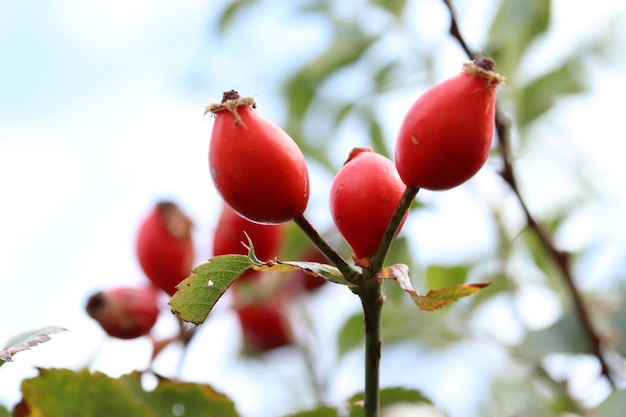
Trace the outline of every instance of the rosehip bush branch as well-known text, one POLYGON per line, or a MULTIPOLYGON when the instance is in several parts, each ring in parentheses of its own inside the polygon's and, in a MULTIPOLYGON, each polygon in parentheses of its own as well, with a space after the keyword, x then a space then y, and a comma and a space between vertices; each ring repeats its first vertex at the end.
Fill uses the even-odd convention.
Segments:
MULTIPOLYGON (((563 251, 558 248, 550 235, 530 211, 523 196, 520 192, 512 161, 509 133, 510 125, 505 119, 501 112, 496 107, 494 117, 495 130, 498 141, 497 148, 503 165, 499 173, 505 182, 509 185, 520 205, 526 219, 526 226, 535 233, 560 272, 564 283, 569 293, 582 328, 588 339, 590 351, 596 358, 600 364, 602 374, 613 388, 615 388, 615 382, 610 368, 604 354, 602 339, 593 326, 589 311, 585 305, 583 298, 575 282, 574 275, 571 268, 569 253, 563 251)), ((447 8, 450 19, 450 34, 459 44, 467 56, 471 59, 475 59, 478 55, 469 48, 459 27, 455 12, 450 0, 442 0, 447 8)))

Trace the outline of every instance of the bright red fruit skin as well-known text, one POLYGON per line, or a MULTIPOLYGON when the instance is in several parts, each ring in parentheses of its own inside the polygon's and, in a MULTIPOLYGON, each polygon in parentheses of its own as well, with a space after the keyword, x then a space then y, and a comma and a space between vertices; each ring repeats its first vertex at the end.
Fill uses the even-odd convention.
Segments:
POLYGON ((156 322, 160 311, 158 304, 158 290, 150 285, 142 288, 120 287, 96 293, 89 298, 86 308, 88 314, 97 321, 106 333, 113 337, 124 339, 133 339, 148 334, 156 322))
POLYGON ((239 306, 235 310, 240 323, 244 342, 244 351, 251 353, 264 353, 277 348, 292 344, 293 339, 289 324, 282 305, 269 302, 267 303, 255 302, 239 306))
POLYGON ((241 216, 228 206, 224 205, 216 228, 214 232, 213 251, 214 256, 230 254, 238 254, 247 255, 248 251, 244 245, 248 244, 246 233, 253 243, 256 256, 261 260, 265 261, 275 258, 278 254, 281 248, 285 238, 285 228, 283 224, 275 225, 254 223, 241 216))
POLYGON ((445 190, 460 185, 476 174, 486 161, 490 151, 494 129, 496 88, 504 79, 493 71, 493 60, 483 59, 476 62, 465 64, 463 72, 428 89, 409 109, 400 127, 395 150, 395 164, 402 180, 408 186, 433 190, 445 190))
MULTIPOLYGON (((213 256, 235 254, 248 255, 248 250, 244 245, 248 244, 247 235, 253 243, 256 257, 263 261, 271 260, 277 257, 285 239, 285 224, 262 224, 252 222, 244 218, 234 211, 228 205, 224 204, 213 237, 213 256)), ((254 276, 258 276, 258 271, 253 270, 249 270, 240 277, 240 279, 254 276)))
POLYGON ((368 148, 358 148, 352 151, 348 160, 339 171, 331 184, 330 197, 330 209, 333 220, 338 229, 353 251, 356 259, 373 256, 381 242, 385 230, 406 188, 399 176, 392 161, 368 148))
MULTIPOLYGON (((250 105, 234 106, 238 115, 228 110, 215 111, 215 119, 209 147, 209 166, 214 185, 227 204, 241 215, 254 222, 270 224, 284 223, 298 217, 305 211, 309 196, 309 173, 303 154, 291 137, 276 125, 260 117, 250 105)), ((235 91, 225 93, 226 104, 240 98, 235 91)))
POLYGON ((193 227, 192 222, 177 205, 171 202, 159 202, 151 213, 141 222, 136 241, 136 252, 141 267, 148 278, 156 287, 161 289, 171 296, 176 292, 176 286, 191 273, 194 259, 194 246, 191 233, 193 227))

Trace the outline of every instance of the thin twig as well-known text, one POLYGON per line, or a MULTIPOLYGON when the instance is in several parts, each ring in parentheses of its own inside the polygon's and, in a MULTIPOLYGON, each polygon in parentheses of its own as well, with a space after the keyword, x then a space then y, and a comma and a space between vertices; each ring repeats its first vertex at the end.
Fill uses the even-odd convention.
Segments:
POLYGON ((407 187, 404 192, 398 205, 397 205, 384 233, 380 245, 371 260, 371 265, 369 269, 369 275, 365 275, 367 279, 375 275, 383 266, 385 259, 402 223, 403 220, 420 188, 412 187, 407 187))
MULTIPOLYGON (((580 292, 576 284, 570 265, 568 252, 560 251, 556 246, 552 238, 533 216, 519 190, 513 167, 509 144, 508 125, 500 112, 496 108, 495 123, 498 140, 498 147, 503 163, 503 167, 499 174, 511 188, 517 198, 526 218, 527 227, 535 233, 557 266, 569 291, 582 327, 587 336, 590 345, 590 349, 601 365, 601 373, 615 389, 615 384, 609 367, 602 350, 602 341, 593 327, 589 312, 585 306, 580 292)), ((475 59, 478 55, 468 47, 460 31, 454 10, 450 0, 442 0, 448 9, 451 21, 450 28, 450 34, 458 41, 462 48, 470 59, 475 59)))
POLYGON ((323 238, 303 215, 301 215, 293 219, 294 223, 298 226, 326 257, 330 261, 335 265, 347 281, 357 284, 361 281, 361 274, 350 266, 323 238))

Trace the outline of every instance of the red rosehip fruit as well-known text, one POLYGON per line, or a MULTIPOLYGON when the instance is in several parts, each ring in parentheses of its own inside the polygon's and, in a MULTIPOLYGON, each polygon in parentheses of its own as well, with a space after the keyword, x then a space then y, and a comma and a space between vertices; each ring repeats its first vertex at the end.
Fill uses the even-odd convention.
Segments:
MULTIPOLYGON (((333 220, 339 231, 354 252, 355 259, 370 257, 375 253, 379 246, 386 228, 406 188, 399 176, 392 161, 368 148, 356 148, 351 153, 348 159, 332 181, 330 192, 330 209, 333 220)), ((400 227, 406 219, 406 214, 400 227)))
MULTIPOLYGON (((285 239, 285 224, 263 224, 251 222, 234 211, 228 205, 224 204, 213 237, 213 256, 233 254, 248 255, 248 250, 244 245, 248 245, 248 239, 245 234, 250 238, 254 247, 256 257, 263 261, 271 260, 277 257, 281 249, 285 239)), ((258 271, 250 270, 241 275, 240 279, 247 277, 258 276, 258 271)))
POLYGON ((213 251, 214 256, 230 254, 238 254, 247 255, 248 251, 244 245, 248 244, 247 235, 253 243, 256 256, 263 261, 272 259, 276 257, 282 247, 285 237, 285 228, 283 224, 275 225, 254 223, 241 216, 227 205, 223 205, 221 214, 214 232, 213 251))
POLYGON ((146 275, 153 284, 171 296, 176 292, 176 286, 191 273, 194 259, 194 246, 192 238, 193 222, 174 202, 164 201, 156 204, 155 209, 141 222, 136 241, 136 252, 141 267, 146 275))
POLYGON ((494 71, 494 62, 490 59, 484 58, 465 64, 461 73, 428 89, 409 109, 400 127, 395 150, 395 164, 402 180, 408 186, 433 190, 446 190, 462 184, 476 174, 486 161, 490 150, 494 131, 496 88, 505 79, 494 71))
POLYGON ((306 208, 309 196, 309 174, 305 159, 300 149, 288 134, 276 125, 260 117, 254 110, 255 106, 253 98, 241 98, 236 91, 232 90, 225 93, 221 104, 212 104, 207 107, 206 112, 213 112, 215 116, 209 147, 209 166, 214 185, 226 203, 242 216, 254 222, 270 224, 284 223, 302 215, 306 208))
POLYGON ((87 314, 98 322, 104 331, 111 336, 122 339, 133 339, 148 334, 156 323, 160 310, 158 304, 158 290, 151 286, 139 287, 141 288, 125 287, 120 287, 98 292, 89 297, 86 307, 87 314))
POLYGON ((266 302, 255 301, 234 307, 241 327, 245 352, 253 354, 265 353, 281 347, 290 345, 293 341, 293 337, 289 325, 288 319, 284 309, 284 305, 274 300, 269 300, 266 302))

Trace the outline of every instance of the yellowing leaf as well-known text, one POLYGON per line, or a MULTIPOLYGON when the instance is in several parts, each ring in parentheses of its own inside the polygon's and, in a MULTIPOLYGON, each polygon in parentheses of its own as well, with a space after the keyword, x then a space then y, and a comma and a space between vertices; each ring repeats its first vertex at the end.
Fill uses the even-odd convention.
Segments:
POLYGON ((489 285, 489 283, 469 283, 453 285, 439 289, 429 291, 427 295, 423 296, 418 294, 413 288, 410 279, 408 266, 403 264, 395 264, 381 270, 375 277, 377 279, 386 279, 395 280, 403 291, 410 295, 415 304, 423 311, 435 311, 459 299, 470 295, 489 285))
POLYGON ((430 290, 426 296, 422 296, 415 294, 411 296, 416 305, 425 311, 434 311, 443 307, 459 299, 470 295, 489 285, 489 283, 468 283, 464 284, 454 285, 436 290, 430 290))

